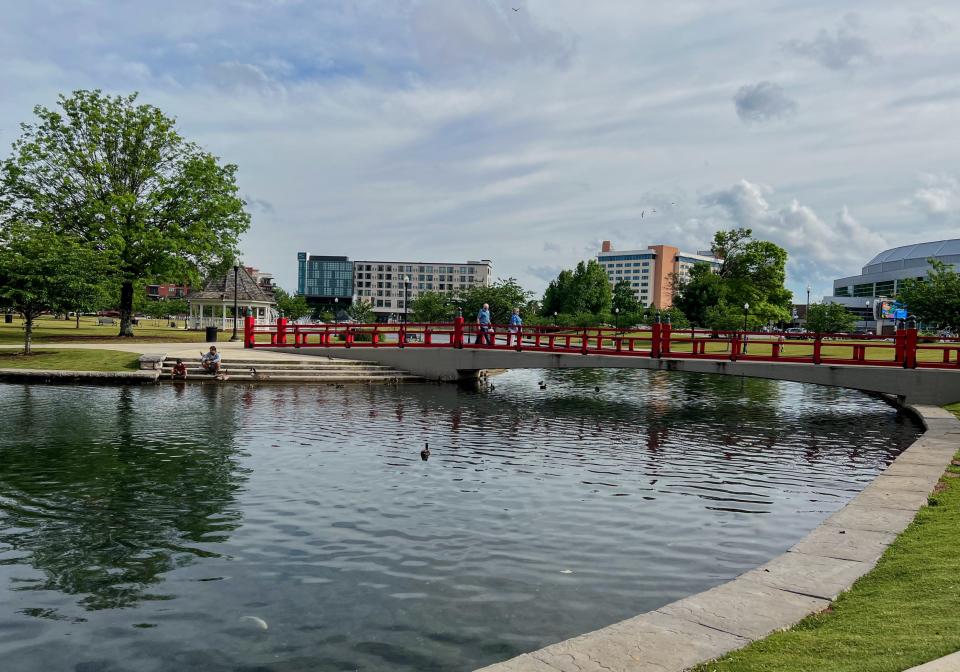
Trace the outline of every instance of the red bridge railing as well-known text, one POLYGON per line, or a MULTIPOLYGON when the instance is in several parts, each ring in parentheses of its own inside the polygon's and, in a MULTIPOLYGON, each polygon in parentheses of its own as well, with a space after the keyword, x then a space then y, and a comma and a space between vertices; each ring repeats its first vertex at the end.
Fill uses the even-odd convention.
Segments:
POLYGON ((741 331, 715 331, 699 329, 674 329, 667 323, 635 328, 535 326, 515 328, 505 325, 479 326, 457 318, 453 323, 341 324, 290 324, 282 317, 274 325, 256 325, 251 317, 245 320, 244 343, 246 348, 445 348, 524 351, 592 355, 621 355, 656 358, 807 363, 914 368, 960 368, 960 339, 920 336, 915 328, 899 329, 894 337, 869 335, 825 334, 804 335, 741 331))

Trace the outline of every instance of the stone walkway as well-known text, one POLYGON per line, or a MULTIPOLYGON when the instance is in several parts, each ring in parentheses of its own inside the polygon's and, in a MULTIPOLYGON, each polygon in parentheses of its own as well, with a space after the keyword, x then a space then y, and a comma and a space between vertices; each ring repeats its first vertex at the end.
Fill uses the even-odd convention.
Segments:
MULTIPOLYGON (((788 628, 806 616, 826 608, 835 597, 873 567, 888 545, 908 526, 960 446, 960 422, 950 413, 936 406, 916 406, 927 430, 863 491, 783 555, 716 588, 680 600, 633 618, 482 669, 478 672, 681 672, 701 662, 711 660, 780 629, 788 628)), ((947 666, 914 668, 926 672, 960 671, 960 661, 953 656, 938 662, 947 666)))
POLYGON ((960 671, 960 651, 934 661, 915 667, 909 669, 905 672, 956 672, 960 671))
MULTIPOLYGON (((98 343, 42 343, 31 346, 36 350, 51 349, 83 349, 108 350, 141 354, 163 353, 172 358, 195 358, 208 350, 210 345, 216 345, 226 362, 232 356, 238 358, 242 356, 243 360, 264 361, 287 361, 303 359, 301 354, 272 352, 261 349, 244 349, 242 341, 232 342, 226 341, 209 344, 201 342, 188 342, 154 343, 110 341, 98 343)), ((21 345, 0 346, 5 349, 22 349, 21 345)), ((331 359, 324 357, 325 361, 331 359)))

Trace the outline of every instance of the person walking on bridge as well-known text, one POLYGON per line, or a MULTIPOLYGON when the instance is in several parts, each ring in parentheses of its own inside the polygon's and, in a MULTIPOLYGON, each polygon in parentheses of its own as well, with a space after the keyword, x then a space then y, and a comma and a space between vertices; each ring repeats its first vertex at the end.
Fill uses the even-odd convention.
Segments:
POLYGON ((489 304, 484 303, 477 315, 477 331, 475 344, 479 344, 483 342, 488 345, 493 345, 493 339, 491 329, 491 321, 489 308, 489 304))
POLYGON ((520 346, 521 332, 523 321, 519 313, 519 308, 513 308, 513 309, 509 324, 508 346, 510 343, 510 335, 515 335, 517 348, 520 346))

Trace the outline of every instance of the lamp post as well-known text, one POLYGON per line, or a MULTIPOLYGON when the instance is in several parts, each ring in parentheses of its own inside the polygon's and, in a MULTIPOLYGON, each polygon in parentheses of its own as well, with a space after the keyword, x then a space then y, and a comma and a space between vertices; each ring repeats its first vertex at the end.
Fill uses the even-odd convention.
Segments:
POLYGON ((339 324, 338 307, 338 303, 339 299, 338 297, 334 297, 334 310, 335 324, 339 324))
POLYGON ((620 311, 619 307, 614 309, 615 315, 615 326, 618 331, 620 329, 619 316, 620 311))
POLYGON ((556 326, 557 316, 558 315, 557 311, 554 311, 553 315, 554 319, 553 326, 556 326))
POLYGON ((743 331, 747 331, 747 322, 749 311, 749 303, 745 303, 743 307, 744 313, 744 322, 743 331))
POLYGON ((864 325, 864 331, 868 331, 868 320, 872 317, 870 309, 872 305, 872 301, 866 301, 865 304, 867 310, 865 314, 864 325))
POLYGON ((409 291, 410 277, 406 274, 403 279, 404 287, 404 324, 408 324, 408 315, 409 291))
POLYGON ((233 329, 230 341, 233 342, 240 340, 238 334, 237 328, 238 312, 238 277, 239 265, 235 264, 233 268, 235 277, 234 288, 233 317, 233 329))
POLYGON ((810 302, 811 285, 808 283, 806 287, 806 311, 804 321, 804 329, 808 323, 810 302))

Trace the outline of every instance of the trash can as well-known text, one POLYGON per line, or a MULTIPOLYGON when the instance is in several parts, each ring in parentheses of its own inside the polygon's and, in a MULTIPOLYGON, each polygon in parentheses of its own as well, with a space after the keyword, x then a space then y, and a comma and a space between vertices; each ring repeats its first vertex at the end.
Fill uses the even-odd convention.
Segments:
POLYGON ((211 343, 216 342, 218 333, 218 327, 214 326, 207 326, 206 329, 206 342, 211 343))
POLYGON ((7 324, 11 324, 13 321, 13 314, 11 313, 5 313, 4 318, 4 323, 7 324))

